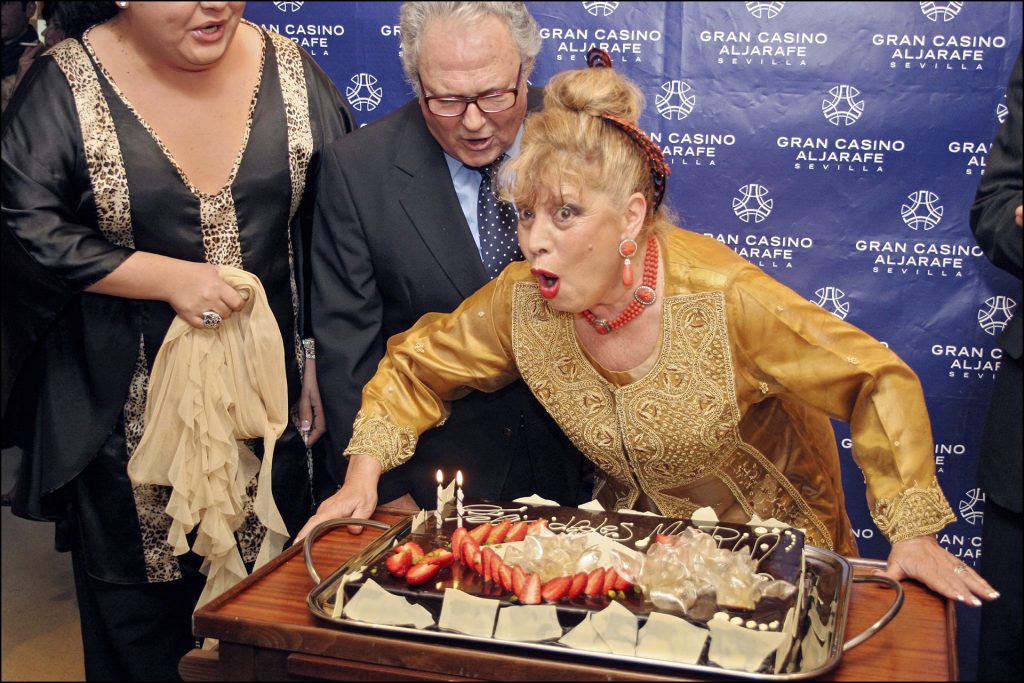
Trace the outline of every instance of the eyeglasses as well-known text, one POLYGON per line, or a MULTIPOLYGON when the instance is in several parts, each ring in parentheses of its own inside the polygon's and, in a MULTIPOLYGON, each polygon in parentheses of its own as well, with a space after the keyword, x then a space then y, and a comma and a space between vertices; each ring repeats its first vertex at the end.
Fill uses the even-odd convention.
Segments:
MULTIPOLYGON (((485 113, 497 113, 510 109, 516 102, 519 90, 518 85, 521 77, 522 65, 520 63, 515 82, 517 87, 492 91, 476 96, 423 96, 429 111, 436 116, 445 117, 458 117, 463 115, 470 103, 475 103, 480 110, 485 113)), ((418 75, 421 92, 425 92, 422 82, 418 75)))

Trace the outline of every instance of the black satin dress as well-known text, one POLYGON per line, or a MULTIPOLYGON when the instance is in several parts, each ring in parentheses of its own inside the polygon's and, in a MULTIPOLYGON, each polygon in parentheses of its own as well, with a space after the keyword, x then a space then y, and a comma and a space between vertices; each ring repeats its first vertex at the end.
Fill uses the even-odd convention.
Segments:
MULTIPOLYGON (((301 385, 301 339, 309 326, 304 304, 308 279, 306 255, 322 148, 355 126, 332 81, 293 42, 247 23, 238 30, 260 30, 264 46, 261 76, 251 102, 248 134, 228 184, 214 196, 195 189, 155 134, 117 89, 90 48, 87 32, 82 41, 66 40, 36 62, 14 95, 2 121, 3 223, 2 399, 4 445, 16 444, 25 451, 14 500, 15 515, 54 521, 74 535, 68 542, 81 550, 90 577, 121 584, 171 581, 193 572, 169 552, 166 487, 130 485, 125 466, 144 429, 142 418, 148 374, 175 311, 165 302, 124 299, 84 292, 138 249, 190 261, 232 265, 254 273, 262 281, 284 341, 290 405, 297 401, 301 385)), ((290 424, 275 448, 274 497, 293 534, 310 515, 311 498, 305 446, 290 424)), ((252 514, 238 536, 245 561, 253 561, 263 531, 252 514)))

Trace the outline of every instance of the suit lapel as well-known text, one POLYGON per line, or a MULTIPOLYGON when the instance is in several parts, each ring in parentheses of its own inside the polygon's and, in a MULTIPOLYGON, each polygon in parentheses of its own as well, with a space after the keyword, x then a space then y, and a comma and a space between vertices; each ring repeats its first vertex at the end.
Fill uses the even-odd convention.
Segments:
POLYGON ((488 278, 454 190, 442 149, 430 134, 424 123, 418 105, 410 109, 399 147, 404 152, 396 159, 395 166, 411 177, 401 192, 399 200, 409 219, 421 236, 434 259, 463 298, 468 297, 487 282, 488 278))
MULTIPOLYGON (((461 296, 465 298, 487 283, 488 277, 453 187, 450 174, 442 150, 425 125, 418 103, 414 100, 407 105, 404 128, 400 133, 399 155, 394 165, 409 177, 409 181, 400 193, 399 202, 426 244, 431 254, 461 296)), ((541 109, 543 94, 541 89, 531 87, 528 91, 528 111, 535 111, 541 109)))

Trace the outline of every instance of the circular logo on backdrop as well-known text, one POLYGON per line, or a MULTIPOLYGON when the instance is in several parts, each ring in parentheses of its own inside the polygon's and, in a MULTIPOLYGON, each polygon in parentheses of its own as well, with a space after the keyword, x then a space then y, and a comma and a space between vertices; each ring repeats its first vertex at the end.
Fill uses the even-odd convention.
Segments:
POLYGON ((620 3, 618 2, 610 2, 595 1, 591 2, 584 2, 582 3, 586 11, 593 16, 608 16, 615 12, 620 3))
POLYGON ((986 299, 984 306, 978 310, 978 323, 986 333, 994 336, 1004 330, 1012 317, 1016 302, 1008 296, 998 295, 986 299))
POLYGON ((786 2, 779 1, 775 2, 745 2, 747 11, 753 16, 758 19, 771 19, 778 15, 784 8, 786 2))
POLYGON ((905 224, 910 228, 914 230, 922 229, 926 231, 934 228, 940 222, 944 210, 942 205, 938 204, 939 196, 929 190, 920 190, 908 195, 909 203, 901 204, 901 216, 905 224))
POLYGON ((858 89, 850 85, 838 85, 829 90, 830 97, 823 100, 822 105, 822 112, 831 125, 838 125, 849 126, 856 122, 862 114, 864 109, 864 99, 859 99, 860 93, 858 89))
POLYGON ((275 1, 274 4, 277 9, 282 12, 295 12, 299 10, 304 3, 301 1, 275 1))
POLYGON ((350 104, 359 111, 372 111, 380 104, 382 97, 382 88, 377 85, 378 79, 370 73, 359 73, 351 77, 350 81, 351 85, 346 88, 346 96, 350 104))
POLYGON ((773 199, 768 197, 768 190, 764 186, 754 183, 739 188, 740 195, 732 199, 733 211, 738 218, 744 222, 748 223, 752 220, 756 223, 760 223, 770 215, 773 207, 773 199))
POLYGON ((695 105, 695 97, 692 86, 682 80, 670 80, 661 85, 662 93, 656 94, 655 103, 658 113, 668 120, 681 120, 686 118, 692 111, 695 105))
POLYGON ((957 1, 951 2, 942 2, 922 1, 920 5, 922 13, 930 20, 935 22, 939 21, 946 22, 950 21, 956 17, 962 9, 964 2, 957 1))
POLYGON ((811 302, 830 312, 837 317, 843 320, 847 317, 850 309, 850 303, 844 300, 846 295, 843 291, 834 286, 826 286, 815 291, 817 298, 811 302))
POLYGON ((965 497, 959 501, 958 508, 961 517, 973 526, 983 521, 983 509, 983 504, 985 500, 985 495, 978 487, 965 492, 965 497))

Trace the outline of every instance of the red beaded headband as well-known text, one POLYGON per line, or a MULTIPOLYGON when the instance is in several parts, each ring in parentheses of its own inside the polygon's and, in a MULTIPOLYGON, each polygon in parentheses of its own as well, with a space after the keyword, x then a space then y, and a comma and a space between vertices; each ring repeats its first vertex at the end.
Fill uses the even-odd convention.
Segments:
MULTIPOLYGON (((644 132, 631 122, 608 113, 602 113, 599 117, 623 131, 640 149, 647 161, 653 185, 654 212, 659 208, 663 200, 667 184, 667 179, 672 171, 665 161, 662 151, 644 132)), ((594 68, 611 68, 611 62, 610 55, 603 49, 595 47, 589 50, 587 54, 588 66, 594 68)))

